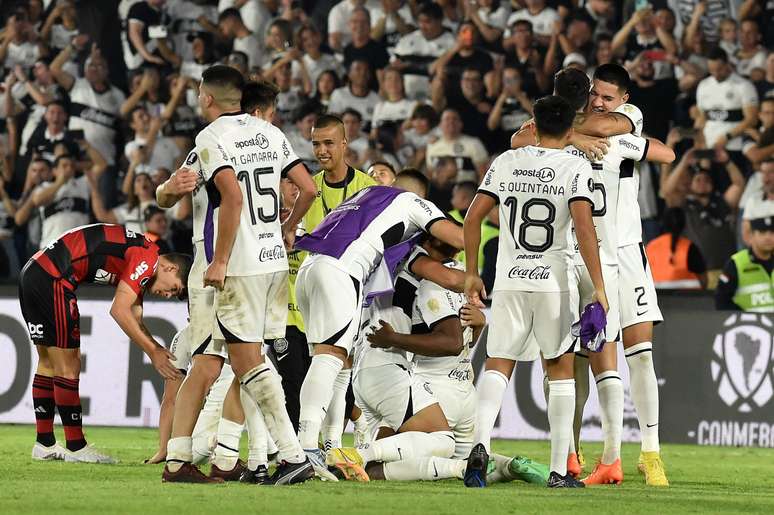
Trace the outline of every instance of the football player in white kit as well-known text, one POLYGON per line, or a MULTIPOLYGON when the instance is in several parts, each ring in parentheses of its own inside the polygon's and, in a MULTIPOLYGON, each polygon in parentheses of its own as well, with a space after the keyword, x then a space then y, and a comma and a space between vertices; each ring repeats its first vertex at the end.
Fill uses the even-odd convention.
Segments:
MULTIPOLYGON (((642 234, 638 203, 639 171, 631 162, 625 162, 621 169, 616 216, 616 229, 618 250, 619 284, 618 296, 624 351, 629 368, 631 397, 636 409, 641 435, 641 452, 638 462, 638 469, 645 474, 646 484, 654 486, 668 486, 660 451, 658 434, 659 412, 658 384, 653 363, 652 352, 653 324, 664 320, 658 306, 656 291, 642 241, 642 234)), ((616 65, 599 66, 595 73, 590 98, 590 111, 599 115, 589 117, 576 130, 594 136, 606 137, 630 133, 640 137, 643 125, 642 113, 636 106, 627 103, 630 79, 625 69, 616 65)))
MULTIPOLYGON (((576 402, 584 403, 588 393, 588 363, 584 359, 589 359, 600 401, 604 439, 604 450, 601 458, 591 475, 582 481, 587 484, 618 484, 624 479, 620 459, 620 450, 623 427, 623 410, 624 394, 622 381, 617 371, 617 349, 615 344, 620 338, 619 312, 617 295, 610 295, 609 300, 608 322, 605 331, 607 344, 600 353, 579 352, 576 362, 576 402)), ((618 291, 617 221, 618 188, 620 175, 626 176, 632 168, 634 161, 648 160, 668 163, 674 160, 674 152, 662 143, 654 139, 646 139, 630 133, 613 137, 608 140, 609 148, 601 161, 593 160, 592 165, 594 180, 594 221, 599 242, 603 275, 606 287, 610 292, 618 291)), ((559 72, 555 78, 555 91, 582 111, 587 106, 589 95, 589 82, 586 74, 571 67, 559 72)), ((579 309, 590 303, 594 293, 590 277, 575 244, 574 261, 579 294, 579 309)), ((572 444, 567 469, 577 476, 582 471, 572 444)), ((625 71, 617 65, 602 65, 600 75, 603 79, 610 74, 625 71)), ((530 140, 529 134, 522 134, 512 139, 512 145, 519 145, 521 139, 530 140)), ((585 154, 571 145, 566 151, 587 158, 585 154)), ((582 416, 582 404, 580 411, 576 413, 577 423, 582 416)))
POLYGON ((595 297, 607 311, 607 302, 592 214, 594 183, 589 162, 564 150, 571 135, 575 109, 562 97, 553 96, 540 99, 534 106, 535 122, 533 128, 540 145, 505 152, 496 159, 485 176, 465 218, 466 294, 471 303, 479 305, 486 295, 478 271, 477 255, 482 220, 496 204, 500 203, 500 219, 508 221, 508 231, 501 232, 488 341, 486 370, 479 382, 475 445, 468 459, 465 484, 471 487, 486 487, 490 434, 516 361, 532 361, 542 354, 549 379, 548 414, 551 438, 551 457, 549 487, 580 487, 585 486, 566 472, 567 458, 572 432, 575 389, 572 369, 575 345, 569 328, 577 316, 577 293, 571 280, 574 270, 568 236, 571 222, 575 228, 580 252, 588 268, 595 290, 595 297))
MULTIPOLYGON (((162 206, 171 206, 184 194, 194 190, 195 270, 188 288, 201 294, 190 299, 192 324, 198 327, 196 341, 218 353, 226 349, 236 377, 264 414, 269 431, 279 448, 280 466, 268 482, 275 484, 295 483, 309 479, 313 473, 294 434, 286 410, 279 378, 264 361, 260 344, 264 339, 283 336, 286 313, 286 284, 287 264, 284 243, 292 244, 297 223, 312 201, 315 189, 305 168, 295 156, 281 131, 267 122, 241 112, 240 103, 244 78, 232 68, 216 65, 204 72, 200 88, 199 103, 205 118, 211 122, 196 138, 196 151, 186 160, 189 166, 198 163, 199 168, 194 188, 185 190, 177 187, 183 181, 189 188, 188 179, 171 179, 158 189, 157 198, 162 206), (278 187, 281 174, 299 184, 302 193, 284 226, 279 223, 278 187), (215 286, 214 296, 207 296, 207 286, 215 286), (209 344, 204 335, 212 334, 209 344)), ((220 482, 205 476, 192 464, 191 435, 195 416, 215 373, 187 388, 188 377, 179 392, 172 436, 168 444, 167 463, 162 480, 169 482, 220 482)), ((210 367, 220 373, 221 357, 210 361, 210 367)), ((191 170, 179 170, 175 175, 190 176, 191 170)))
POLYGON ((320 428, 332 395, 332 385, 353 347, 361 326, 363 300, 369 292, 392 289, 394 268, 400 260, 392 262, 397 257, 405 257, 412 246, 411 240, 424 231, 460 248, 462 244, 462 229, 446 218, 435 205, 422 199, 414 193, 391 187, 373 186, 359 192, 332 211, 315 230, 298 241, 297 247, 314 253, 307 258, 299 271, 296 288, 297 300, 306 325, 308 340, 313 347, 314 356, 301 390, 299 437, 303 447, 312 460, 318 473, 327 470, 322 452, 318 448, 320 428))

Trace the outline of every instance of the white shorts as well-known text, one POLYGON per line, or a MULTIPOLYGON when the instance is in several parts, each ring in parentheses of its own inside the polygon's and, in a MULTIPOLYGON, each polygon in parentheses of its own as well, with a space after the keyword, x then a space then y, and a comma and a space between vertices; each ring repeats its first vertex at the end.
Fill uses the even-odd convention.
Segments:
POLYGON ((201 354, 214 355, 227 358, 227 350, 221 345, 215 345, 212 340, 214 320, 214 304, 215 292, 214 288, 203 286, 203 279, 207 266, 203 242, 195 242, 195 257, 189 274, 187 292, 188 298, 189 324, 174 338, 177 340, 176 351, 172 351, 178 358, 179 369, 186 369, 194 355, 201 354), (187 353, 187 361, 185 357, 187 353))
MULTIPOLYGON (((605 329, 606 337, 606 342, 616 342, 620 340, 620 318, 619 299, 618 295, 619 289, 619 271, 617 265, 602 265, 602 273, 609 306, 609 310, 607 314, 607 324, 605 329)), ((595 290, 591 278, 585 265, 579 265, 575 267, 575 275, 578 286, 579 299, 578 314, 582 313, 585 306, 591 303, 595 290)))
POLYGON ((498 291, 493 294, 487 346, 487 356, 518 361, 534 361, 541 353, 545 359, 554 359, 566 353, 577 350, 575 340, 571 335, 571 325, 577 318, 577 309, 578 303, 577 288, 570 291, 553 292, 498 291))
POLYGON ((642 322, 660 322, 664 320, 658 305, 657 295, 650 267, 642 243, 624 246, 618 249, 619 269, 619 307, 621 315, 621 328, 623 329, 642 322))
POLYGON ((359 333, 362 314, 362 288, 358 281, 340 267, 336 258, 318 254, 307 257, 299 270, 296 281, 296 299, 305 324, 307 341, 311 344, 328 344, 343 348, 350 354, 359 333))
POLYGON ((475 426, 477 410, 476 391, 472 383, 467 386, 449 384, 449 379, 439 379, 429 378, 432 390, 439 403, 454 434, 455 440, 455 450, 453 458, 458 459, 467 458, 474 443, 475 426))
POLYGON ((364 413, 370 429, 375 430, 381 427, 388 427, 396 432, 405 421, 428 406, 438 403, 429 382, 418 376, 413 376, 402 366, 395 364, 388 364, 359 371, 353 380, 353 388, 356 404, 364 413))
POLYGON ((216 323, 213 329, 213 339, 230 343, 254 343, 284 337, 287 320, 288 292, 288 271, 283 271, 249 276, 230 276, 226 278, 223 290, 215 292, 214 304, 216 323))

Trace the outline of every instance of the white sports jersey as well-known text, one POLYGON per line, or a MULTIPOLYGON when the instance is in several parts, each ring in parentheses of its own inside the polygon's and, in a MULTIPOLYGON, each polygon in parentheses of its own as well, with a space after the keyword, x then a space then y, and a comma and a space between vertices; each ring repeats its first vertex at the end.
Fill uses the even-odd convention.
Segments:
MULTIPOLYGON (((608 138, 610 145, 602 161, 591 163, 594 182, 594 197, 593 214, 600 250, 600 258, 602 264, 614 265, 618 263, 618 215, 619 183, 633 174, 634 166, 634 160, 639 161, 643 160, 647 154, 648 140, 631 134, 627 134, 608 138)), ((575 265, 584 265, 573 229, 572 234, 575 252, 574 257, 575 265)), ((587 158, 584 154, 571 146, 565 149, 572 154, 587 158)), ((637 210, 634 216, 640 216, 637 210)), ((629 211, 634 211, 629 207, 629 211)))
MULTIPOLYGON (((39 208, 42 221, 42 233, 40 241, 41 248, 43 248, 67 231, 89 223, 90 211, 89 203, 90 199, 90 190, 86 176, 79 176, 71 179, 58 190, 52 202, 39 208)), ((53 183, 47 182, 40 185, 37 189, 48 188, 53 183)))
POLYGON ((120 107, 125 100, 125 96, 120 90, 112 86, 102 93, 97 93, 86 79, 76 79, 69 93, 71 102, 70 113, 69 129, 74 130, 80 129, 84 131, 85 138, 106 160, 111 165, 115 163, 116 151, 115 142, 116 132, 120 122, 120 107))
MULTIPOLYGON (((696 94, 697 106, 706 116, 706 121, 703 131, 708 149, 712 148, 717 140, 741 122, 744 118, 743 107, 758 105, 758 95, 753 83, 733 72, 729 77, 720 83, 712 76, 705 78, 698 85, 696 94)), ((738 151, 742 149, 742 136, 727 141, 726 150, 738 151)))
POLYGON ((508 230, 501 230, 499 241, 494 291, 525 291, 556 292, 567 291, 569 284, 569 269, 572 264, 572 252, 569 242, 569 230, 571 223, 569 204, 577 199, 593 203, 594 183, 590 162, 560 149, 527 146, 519 149, 507 151, 497 157, 487 172, 478 191, 491 196, 500 204, 500 219, 508 230))
POLYGON ((351 108, 357 111, 362 117, 364 124, 368 125, 371 121, 374 113, 374 108, 380 101, 379 95, 375 92, 370 90, 366 96, 360 96, 354 95, 348 86, 343 86, 333 91, 330 98, 330 102, 328 106, 328 112, 335 113, 343 113, 346 109, 351 108))
MULTIPOLYGON (((337 260, 342 269, 357 279, 369 289, 366 279, 383 263, 383 256, 385 248, 407 241, 422 231, 428 232, 433 223, 446 219, 444 213, 430 201, 425 200, 410 192, 402 192, 393 198, 381 212, 373 218, 357 237, 351 241, 337 260)), ((367 188, 352 196, 347 201, 331 211, 331 213, 353 209, 358 199, 372 189, 367 188)), ((377 288, 371 291, 379 291, 377 288)))
POLYGON ((402 123, 411 117, 414 110, 418 102, 403 98, 405 99, 394 102, 386 100, 378 102, 374 108, 372 120, 372 125, 378 127, 384 123, 389 121, 393 122, 402 123))
POLYGON ((551 36, 555 22, 561 18, 556 10, 550 7, 544 7, 537 15, 533 15, 525 8, 512 13, 507 20, 507 26, 512 27, 515 22, 519 20, 526 20, 532 23, 534 34, 538 36, 551 36))
POLYGON ((409 65, 404 76, 404 81, 406 96, 418 100, 426 99, 430 90, 430 84, 428 67, 436 59, 453 47, 455 43, 455 37, 451 32, 445 31, 438 37, 432 40, 428 40, 417 30, 401 37, 393 51, 393 58, 409 65))
MULTIPOLYGON (((459 318, 459 312, 466 302, 463 294, 450 291, 429 280, 422 280, 417 290, 412 315, 412 334, 426 334, 432 331, 437 324, 449 318, 459 318)), ((474 372, 471 363, 472 348, 475 343, 472 339, 472 328, 464 328, 463 337, 463 348, 458 356, 432 357, 417 355, 413 355, 414 373, 433 380, 441 380, 450 385, 466 387, 473 382, 474 372)), ((451 260, 446 266, 460 270, 465 268, 459 263, 451 260)))
POLYGON ((240 222, 227 270, 227 276, 242 276, 284 271, 288 268, 279 219, 279 179, 300 161, 279 129, 265 121, 250 115, 234 113, 220 116, 197 135, 195 150, 186 158, 186 165, 199 173, 199 180, 193 195, 194 242, 203 240, 209 262, 216 241, 220 198, 214 179, 217 173, 226 168, 234 169, 243 195, 243 203, 240 222))

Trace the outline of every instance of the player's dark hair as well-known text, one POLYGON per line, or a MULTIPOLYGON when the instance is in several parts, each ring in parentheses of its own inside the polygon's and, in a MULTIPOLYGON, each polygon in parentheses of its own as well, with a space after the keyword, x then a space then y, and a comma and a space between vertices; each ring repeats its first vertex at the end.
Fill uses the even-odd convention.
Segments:
POLYGON ((728 54, 722 48, 718 47, 714 47, 708 52, 707 57, 708 60, 717 61, 721 61, 728 64, 728 54))
POLYGON ((413 119, 415 118, 424 119, 432 126, 430 127, 435 127, 438 123, 439 118, 438 114, 432 106, 425 104, 419 104, 413 111, 411 117, 413 119))
POLYGON ((531 35, 534 31, 534 30, 532 22, 526 19, 519 19, 512 23, 511 28, 514 29, 520 26, 527 28, 531 35))
POLYGON ((616 85, 622 94, 627 93, 631 87, 631 79, 626 69, 621 65, 613 63, 608 63, 599 66, 595 71, 594 76, 594 80, 598 80, 616 85))
POLYGON ((235 18, 242 22, 241 12, 236 8, 232 8, 228 8, 224 10, 219 14, 218 18, 218 22, 222 21, 229 18, 235 18))
POLYGON ((534 118, 538 134, 561 139, 571 128, 575 117, 576 111, 568 101, 561 97, 556 95, 540 98, 534 105, 534 118))
POLYGON ((241 110, 246 113, 253 113, 257 108, 263 111, 274 105, 279 91, 278 87, 272 83, 264 81, 251 81, 246 83, 242 89, 241 110))
POLYGON ((320 115, 323 110, 322 105, 317 100, 312 98, 304 102, 297 108, 293 111, 292 122, 295 123, 300 121, 307 116, 311 114, 320 115))
POLYGON ((421 186, 425 190, 425 197, 429 191, 430 187, 430 181, 428 177, 419 170, 415 168, 404 168, 398 173, 396 177, 396 181, 401 180, 405 180, 407 179, 415 182, 421 186))
POLYGON ((463 181, 455 184, 454 189, 464 191, 468 196, 472 198, 475 196, 477 189, 477 184, 472 181, 463 181))
POLYGON ((363 117, 359 110, 349 107, 344 110, 341 114, 341 119, 343 120, 344 115, 350 115, 354 116, 361 122, 363 121, 363 117))
POLYGON ((417 16, 424 15, 436 20, 440 21, 444 19, 444 14, 441 6, 434 2, 426 2, 422 4, 417 13, 417 16))
POLYGON ((342 130, 344 130, 344 126, 343 122, 341 118, 337 116, 329 114, 325 114, 318 117, 313 126, 313 129, 321 129, 336 126, 341 127, 342 130))
POLYGON ((50 169, 52 166, 52 162, 47 159, 37 154, 31 159, 30 164, 35 163, 39 163, 37 162, 43 163, 50 169))
POLYGON ((590 81, 586 73, 574 67, 567 67, 556 73, 554 77, 554 94, 566 100, 573 108, 576 112, 581 110, 587 105, 589 96, 590 86, 590 81))
POLYGON ((393 165, 386 161, 378 160, 380 161, 375 161, 367 168, 369 169, 373 168, 375 166, 380 165, 385 167, 389 169, 392 174, 396 177, 397 173, 393 165))
POLYGON ((160 255, 178 267, 177 277, 182 280, 184 285, 187 284, 188 277, 193 261, 192 257, 187 254, 175 252, 171 252, 160 255))
POLYGON ((219 88, 227 88, 236 90, 241 92, 245 84, 245 80, 243 76, 238 70, 226 65, 216 64, 205 70, 202 74, 202 84, 219 88))

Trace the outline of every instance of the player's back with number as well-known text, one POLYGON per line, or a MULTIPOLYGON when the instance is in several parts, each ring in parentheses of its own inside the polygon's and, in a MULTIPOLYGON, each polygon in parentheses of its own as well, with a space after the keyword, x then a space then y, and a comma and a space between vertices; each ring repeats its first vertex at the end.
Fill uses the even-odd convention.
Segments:
POLYGON ((567 291, 569 262, 572 250, 567 236, 571 223, 569 204, 574 196, 588 197, 593 186, 588 161, 559 149, 529 146, 507 151, 495 159, 478 191, 492 196, 499 204, 501 223, 509 228, 502 232, 499 241, 497 271, 494 290, 529 291, 567 291))
POLYGON ((203 226, 205 253, 215 240, 219 195, 213 180, 216 174, 229 167, 234 170, 242 192, 243 202, 239 227, 228 267, 228 275, 249 275, 287 270, 288 265, 283 243, 279 215, 279 186, 281 177, 299 161, 282 132, 267 122, 247 114, 222 115, 198 134, 196 141, 203 177, 206 183, 209 204, 203 226))

